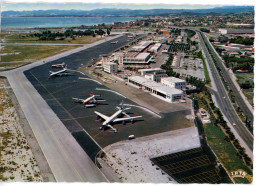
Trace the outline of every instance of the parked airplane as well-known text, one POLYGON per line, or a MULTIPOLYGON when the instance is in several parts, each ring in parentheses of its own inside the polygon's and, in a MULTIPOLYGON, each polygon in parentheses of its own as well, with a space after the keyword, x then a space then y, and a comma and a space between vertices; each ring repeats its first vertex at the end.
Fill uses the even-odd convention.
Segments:
POLYGON ((51 77, 61 76, 65 76, 72 75, 72 74, 67 72, 67 68, 66 67, 62 69, 62 70, 54 72, 53 71, 49 71, 50 73, 49 78, 48 76, 49 80, 51 77))
POLYGON ((117 132, 117 129, 111 126, 110 124, 113 123, 117 122, 121 122, 126 123, 124 122, 129 121, 133 122, 134 120, 134 119, 142 117, 143 116, 138 116, 130 117, 127 113, 126 115, 125 111, 130 109, 132 108, 124 108, 123 101, 122 102, 120 107, 117 106, 118 111, 116 111, 113 115, 109 117, 96 111, 95 110, 95 114, 97 114, 97 118, 101 118, 105 120, 100 128, 100 130, 105 129, 107 127, 111 128, 112 131, 117 132), (127 117, 117 118, 122 114, 126 116, 127 117))
POLYGON ((55 68, 65 68, 66 66, 66 64, 64 62, 60 64, 54 64, 50 67, 55 68))
POLYGON ((119 41, 115 41, 111 42, 111 44, 117 44, 118 42, 119 41))
POLYGON ((104 101, 106 100, 95 99, 95 97, 100 96, 102 95, 93 95, 85 99, 75 98, 71 98, 73 99, 75 103, 81 103, 86 107, 93 107, 97 105, 99 101, 104 101))

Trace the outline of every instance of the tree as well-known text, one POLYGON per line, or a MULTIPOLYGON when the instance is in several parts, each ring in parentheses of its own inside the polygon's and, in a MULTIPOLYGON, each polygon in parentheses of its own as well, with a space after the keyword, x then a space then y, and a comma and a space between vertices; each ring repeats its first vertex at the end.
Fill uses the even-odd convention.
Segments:
POLYGON ((110 35, 110 31, 111 30, 107 29, 107 35, 110 35))

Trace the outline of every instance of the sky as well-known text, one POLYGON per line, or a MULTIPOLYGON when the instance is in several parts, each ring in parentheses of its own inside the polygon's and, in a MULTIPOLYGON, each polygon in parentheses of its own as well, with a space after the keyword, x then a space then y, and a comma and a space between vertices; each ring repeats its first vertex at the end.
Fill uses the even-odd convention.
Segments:
POLYGON ((177 5, 157 4, 148 5, 142 4, 143 5, 129 4, 92 4, 72 3, 55 4, 49 3, 30 3, 28 7, 28 3, 4 3, 2 9, 3 11, 12 10, 20 11, 25 10, 43 10, 54 9, 69 10, 73 9, 84 10, 90 10, 103 8, 134 9, 155 9, 159 8, 168 9, 194 9, 209 8, 213 8, 217 6, 211 5, 198 5, 194 6, 186 5, 177 5))
MULTIPOLYGON (((230 0, 221 0, 215 1, 211 0, 207 0, 207 4, 202 0, 184 0, 178 1, 174 0, 168 1, 170 0, 130 0, 131 4, 127 4, 122 0, 81 0, 55 0, 55 4, 50 0, 0 0, 2 3, 2 11, 15 10, 15 11, 34 10, 46 10, 50 9, 69 10, 73 9, 84 10, 90 10, 102 8, 109 8, 132 9, 158 9, 156 8, 165 9, 203 9, 212 8, 225 5, 246 5, 238 1, 230 0)), ((251 0, 247 0, 247 5, 250 5, 251 0)))

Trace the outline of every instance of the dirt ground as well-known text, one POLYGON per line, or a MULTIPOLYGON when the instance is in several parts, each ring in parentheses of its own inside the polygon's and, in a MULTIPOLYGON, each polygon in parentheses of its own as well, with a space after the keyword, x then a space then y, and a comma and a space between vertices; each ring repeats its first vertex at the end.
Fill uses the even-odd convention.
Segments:
POLYGON ((12 101, 6 89, 10 87, 6 87, 4 83, 4 79, 0 79, 0 99, 1 97, 0 106, 0 122, 1 156, 0 179, 3 181, 17 182, 17 181, 21 182, 26 181, 34 181, 39 182, 43 181, 40 171, 39 167, 29 145, 19 121, 18 115, 15 109, 12 101))

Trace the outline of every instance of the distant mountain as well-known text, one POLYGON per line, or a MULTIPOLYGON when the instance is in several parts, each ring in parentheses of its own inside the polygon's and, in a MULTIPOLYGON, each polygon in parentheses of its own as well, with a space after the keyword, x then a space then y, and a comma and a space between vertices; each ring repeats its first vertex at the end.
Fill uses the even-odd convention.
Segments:
POLYGON ((38 16, 36 17, 43 16, 111 16, 115 17, 132 16, 140 16, 159 15, 175 13, 186 13, 203 14, 212 13, 221 14, 236 13, 249 12, 254 13, 254 7, 252 6, 226 6, 222 7, 218 7, 209 9, 148 9, 142 10, 120 9, 99 9, 91 10, 85 11, 87 10, 55 10, 57 9, 45 10, 23 11, 3 11, 2 14, 3 17, 17 17, 26 16, 33 17, 38 16))

